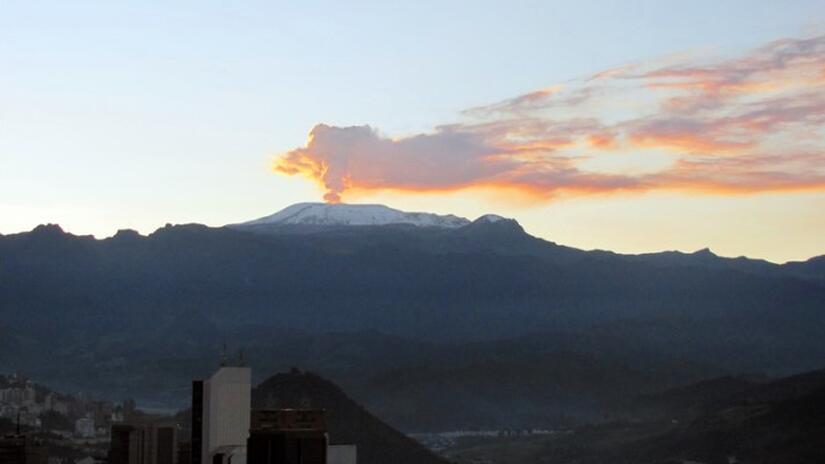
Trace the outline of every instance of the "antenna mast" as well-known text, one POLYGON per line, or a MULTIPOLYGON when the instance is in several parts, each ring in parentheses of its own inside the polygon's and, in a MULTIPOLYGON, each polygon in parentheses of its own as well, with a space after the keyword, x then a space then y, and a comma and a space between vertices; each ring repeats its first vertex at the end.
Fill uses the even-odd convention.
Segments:
POLYGON ((223 345, 220 358, 220 366, 223 367, 227 366, 228 360, 227 349, 227 345, 224 341, 223 345))

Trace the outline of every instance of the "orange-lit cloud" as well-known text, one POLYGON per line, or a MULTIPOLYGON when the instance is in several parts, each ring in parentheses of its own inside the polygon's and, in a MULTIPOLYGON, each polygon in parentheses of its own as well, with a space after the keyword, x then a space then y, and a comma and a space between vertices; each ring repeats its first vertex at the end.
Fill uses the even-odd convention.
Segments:
POLYGON ((710 193, 731 194, 749 194, 768 191, 774 192, 816 190, 825 188, 825 170, 820 168, 825 165, 825 153, 786 153, 782 155, 749 155, 738 157, 721 157, 705 156, 681 160, 671 169, 653 176, 649 181, 662 189, 701 191, 710 193))
POLYGON ((501 173, 511 171, 517 163, 509 158, 500 156, 497 148, 491 145, 479 134, 445 128, 432 133, 395 140, 382 136, 369 126, 341 127, 317 125, 311 132, 307 146, 289 152, 276 161, 275 169, 286 174, 301 174, 320 182, 327 189, 326 200, 332 202, 340 201, 340 195, 351 186, 362 188, 392 188, 414 190, 460 188, 490 179, 501 173))
POLYGON ((594 133, 587 136, 587 139, 590 144, 591 145, 596 148, 605 150, 617 147, 616 134, 609 132, 604 132, 602 133, 594 133))
POLYGON ((558 194, 584 194, 660 190, 675 190, 719 194, 751 194, 760 192, 825 189, 825 36, 804 40, 782 39, 735 58, 707 60, 681 58, 678 63, 640 63, 597 73, 590 78, 534 91, 504 101, 465 110, 461 122, 436 127, 432 132, 393 139, 368 126, 336 127, 321 124, 312 129, 307 144, 276 157, 274 169, 283 174, 304 176, 324 186, 327 201, 338 202, 350 191, 392 191, 433 192, 478 188, 494 188, 548 199, 558 194), (627 153, 659 155, 654 171, 628 175, 625 170, 589 172, 587 161, 627 153), (673 162, 662 168, 662 152, 673 155, 673 162))

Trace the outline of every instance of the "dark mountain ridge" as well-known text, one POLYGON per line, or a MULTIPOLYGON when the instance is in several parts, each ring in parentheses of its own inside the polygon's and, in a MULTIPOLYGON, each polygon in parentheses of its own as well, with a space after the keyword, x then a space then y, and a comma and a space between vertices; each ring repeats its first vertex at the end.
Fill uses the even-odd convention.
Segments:
POLYGON ((733 323, 741 326, 728 338, 736 345, 739 333, 759 331, 748 336, 767 344, 777 343, 776 330, 794 332, 784 340, 805 339, 822 334, 825 302, 823 287, 776 266, 774 271, 743 271, 738 265, 720 266, 723 258, 666 255, 630 256, 576 250, 531 237, 512 224, 504 221, 447 230, 403 227, 342 227, 308 234, 292 233, 259 234, 195 225, 167 226, 146 237, 122 234, 103 240, 72 236, 53 226, 0 238, 0 292, 4 322, 19 331, 62 337, 71 332, 147 328, 194 308, 216 324, 272 324, 303 330, 377 330, 413 338, 433 340, 477 340, 516 336, 532 330, 580 330, 614 324, 632 325, 650 336, 672 324, 711 325, 711 333, 720 337, 733 323))
MULTIPOLYGON (((792 373, 821 366, 825 360, 825 284, 798 266, 723 259, 707 251, 688 255, 677 253, 632 256, 570 248, 527 235, 514 220, 480 220, 458 227, 424 227, 405 224, 374 226, 281 226, 253 231, 196 225, 166 226, 145 237, 127 230, 103 240, 66 234, 56 226, 41 226, 31 232, 0 237, 0 330, 10 335, 0 342, 0 358, 40 370, 32 373, 52 384, 78 389, 110 387, 121 395, 125 387, 139 389, 141 395, 156 395, 213 362, 224 340, 241 340, 251 359, 272 367, 275 359, 307 366, 332 376, 371 408, 386 412, 403 403, 409 412, 423 409, 424 392, 442 388, 454 400, 463 387, 488 384, 463 410, 488 411, 474 419, 468 416, 447 424, 444 416, 399 414, 392 420, 408 427, 489 423, 502 412, 489 400, 507 395, 498 406, 531 409, 530 401, 547 406, 549 418, 572 404, 553 371, 585 384, 602 382, 610 372, 629 390, 649 391, 715 375, 743 372, 792 373), (531 400, 517 406, 529 382, 555 392, 555 396, 527 395, 531 400), (415 380, 408 385, 393 386, 391 371, 415 380), (515 376, 509 387, 494 382, 506 375, 515 376), (522 376, 533 365, 537 375, 522 376)), ((586 405, 603 404, 607 398, 596 389, 587 390, 586 405)))

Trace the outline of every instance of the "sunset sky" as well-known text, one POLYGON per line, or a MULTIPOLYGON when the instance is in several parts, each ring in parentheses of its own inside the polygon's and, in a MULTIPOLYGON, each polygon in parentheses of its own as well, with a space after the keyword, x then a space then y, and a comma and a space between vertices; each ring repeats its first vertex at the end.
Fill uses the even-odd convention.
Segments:
POLYGON ((59 223, 69 232, 105 237, 124 227, 149 233, 166 223, 197 222, 215 226, 257 218, 299 201, 381 203, 401 209, 476 216, 490 212, 517 219, 529 233, 566 245, 631 253, 667 250, 693 251, 706 247, 723 256, 750 256, 784 263, 825 253, 825 1, 762 2, 742 1, 409 2, 392 6, 385 2, 173 2, 0 2, 0 234, 26 231, 41 223, 59 223))

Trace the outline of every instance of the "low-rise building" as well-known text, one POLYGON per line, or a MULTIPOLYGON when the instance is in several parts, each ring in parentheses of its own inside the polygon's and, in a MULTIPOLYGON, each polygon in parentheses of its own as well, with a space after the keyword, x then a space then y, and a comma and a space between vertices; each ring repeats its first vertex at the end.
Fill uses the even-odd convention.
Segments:
POLYGON ((26 435, 17 434, 0 437, 0 463, 5 464, 48 464, 48 454, 46 448, 39 442, 26 435))
POLYGON ((161 419, 141 424, 112 424, 109 458, 109 464, 178 464, 177 424, 173 421, 161 419))
MULTIPOLYGON (((328 438, 326 430, 325 414, 323 410, 308 410, 282 409, 280 410, 253 410, 251 416, 251 425, 247 448, 247 463, 252 464, 328 464, 328 438)), ((338 449, 334 453, 338 457, 338 449)))

